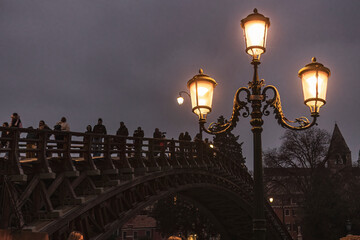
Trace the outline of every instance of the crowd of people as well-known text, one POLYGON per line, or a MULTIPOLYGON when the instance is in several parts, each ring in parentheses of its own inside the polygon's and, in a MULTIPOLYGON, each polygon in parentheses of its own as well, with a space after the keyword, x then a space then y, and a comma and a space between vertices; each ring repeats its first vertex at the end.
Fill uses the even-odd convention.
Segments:
MULTIPOLYGON (((85 133, 93 134, 92 141, 92 147, 94 152, 93 156, 101 156, 102 144, 104 138, 102 135, 107 135, 107 130, 103 122, 102 118, 99 118, 97 124, 93 126, 87 125, 85 133)), ((57 132, 66 132, 70 131, 70 126, 67 121, 66 117, 62 117, 59 122, 56 123, 52 129, 46 124, 44 120, 40 120, 38 126, 37 130, 53 130, 57 132)), ((123 154, 126 150, 126 139, 129 135, 128 129, 123 122, 120 122, 120 126, 116 133, 117 138, 113 139, 117 143, 117 147, 123 154)), ((153 134, 154 142, 154 150, 156 154, 165 148, 165 140, 164 142, 166 132, 162 132, 156 127, 153 134)), ((133 133, 134 140, 133 141, 135 152, 141 148, 144 136, 144 132, 141 127, 138 127, 133 133)), ((12 113, 10 123, 6 122, 2 123, 2 127, 6 127, 23 128, 22 122, 18 113, 12 113)), ((54 139, 60 141, 56 144, 58 149, 62 149, 63 147, 64 134, 58 133, 59 134, 54 133, 54 139)), ((192 139, 189 133, 185 132, 180 134, 178 139, 183 142, 190 142, 192 139)), ((39 131, 29 131, 26 137, 28 139, 40 139, 39 131)), ((5 130, 1 131, 1 138, 5 138, 10 137, 10 132, 5 130)), ((0 143, 0 148, 8 147, 9 142, 3 139, 0 143)), ((35 143, 29 142, 27 144, 27 148, 36 148, 35 143)), ((26 157, 34 157, 36 153, 28 152, 26 157)), ((199 134, 195 136, 194 141, 198 141, 202 139, 199 134)), ((181 143, 179 148, 183 149, 186 148, 187 143, 181 143)), ((47 138, 49 139, 51 135, 47 134, 47 138)), ((32 127, 28 127, 28 129, 35 129, 32 127)))

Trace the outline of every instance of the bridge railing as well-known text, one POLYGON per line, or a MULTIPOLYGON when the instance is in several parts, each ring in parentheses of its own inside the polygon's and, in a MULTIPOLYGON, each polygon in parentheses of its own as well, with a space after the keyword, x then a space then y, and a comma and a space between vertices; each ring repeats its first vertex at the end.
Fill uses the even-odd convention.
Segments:
POLYGON ((201 141, 194 142, 163 139, 124 137, 113 135, 106 135, 87 133, 41 130, 25 128, 8 128, 0 127, 1 136, 0 141, 1 145, 0 152, 0 169, 7 175, 13 176, 14 181, 26 180, 26 175, 42 174, 43 177, 54 177, 56 173, 63 172, 76 174, 81 171, 109 173, 117 173, 122 170, 125 172, 129 169, 134 169, 146 171, 154 171, 160 168, 173 167, 211 167, 225 170, 239 176, 251 185, 252 180, 245 167, 239 160, 227 158, 225 155, 201 141))

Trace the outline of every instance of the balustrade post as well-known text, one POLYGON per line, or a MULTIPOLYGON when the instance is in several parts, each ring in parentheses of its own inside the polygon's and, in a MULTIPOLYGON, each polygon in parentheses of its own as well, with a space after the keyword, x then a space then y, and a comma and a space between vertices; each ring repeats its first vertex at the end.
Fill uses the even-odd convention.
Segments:
POLYGON ((175 141, 172 139, 170 142, 170 162, 171 160, 170 165, 174 166, 173 165, 179 166, 180 165, 178 161, 177 162, 176 151, 175 141))
POLYGON ((92 136, 85 133, 85 135, 83 139, 84 143, 84 159, 87 163, 89 170, 98 170, 93 160, 91 155, 92 149, 92 136))
POLYGON ((116 169, 113 162, 111 158, 111 153, 112 147, 111 149, 112 140, 111 136, 107 135, 105 135, 104 140, 104 159, 106 166, 107 169, 105 170, 112 170, 116 169))
POLYGON ((48 161, 47 156, 47 145, 48 133, 46 130, 40 131, 42 130, 38 130, 39 134, 39 138, 37 143, 37 147, 38 161, 40 162, 41 168, 41 178, 55 178, 55 173, 53 173, 48 161))
POLYGON ((10 150, 8 155, 8 159, 9 163, 11 169, 9 171, 10 175, 24 175, 24 173, 19 160, 19 146, 18 142, 19 142, 20 133, 18 128, 10 128, 9 132, 10 132, 11 139, 9 143, 9 146, 10 150))
POLYGON ((71 147, 71 140, 72 136, 71 133, 67 132, 63 132, 61 133, 65 135, 64 136, 63 153, 63 160, 65 163, 65 171, 67 172, 66 175, 69 176, 78 176, 79 174, 79 173, 76 169, 72 161, 72 158, 70 153, 71 147))
POLYGON ((194 160, 194 143, 192 142, 188 142, 188 161, 189 165, 196 165, 195 161, 194 160))
POLYGON ((155 161, 154 160, 154 141, 153 139, 149 139, 148 146, 148 160, 151 162, 155 161))
POLYGON ((142 148, 143 142, 143 138, 137 137, 135 139, 135 158, 141 159, 139 158, 141 158, 142 148))
POLYGON ((165 159, 165 153, 167 146, 167 142, 164 140, 159 142, 160 148, 160 157, 161 159, 165 159))

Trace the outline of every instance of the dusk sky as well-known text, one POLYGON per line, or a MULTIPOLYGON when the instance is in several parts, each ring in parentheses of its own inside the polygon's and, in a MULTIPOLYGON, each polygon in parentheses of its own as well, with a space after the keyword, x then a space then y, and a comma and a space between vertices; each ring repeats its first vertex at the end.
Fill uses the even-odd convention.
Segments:
MULTIPOLYGON (((313 56, 332 71, 328 85, 327 104, 320 109, 319 127, 332 133, 336 121, 352 153, 352 161, 357 162, 360 145, 360 100, 359 96, 360 44, 360 0, 304 0, 300 1, 290 0, 250 0, 246 1, 224 0, 220 1, 202 0, 0 0, 0 77, 1 81, 0 108, 0 122, 9 121, 11 113, 18 112, 25 127, 37 127, 39 120, 44 120, 51 128, 63 116, 67 117, 72 131, 84 132, 88 124, 94 125, 101 116, 109 133, 114 134, 119 126, 119 121, 124 121, 131 135, 137 126, 144 128, 146 137, 151 137, 155 128, 167 132, 167 138, 177 138, 180 132, 189 131, 193 138, 198 130, 198 117, 192 113, 189 99, 185 97, 185 104, 178 106, 176 100, 179 91, 186 90, 186 83, 201 69, 218 82, 214 95, 213 110, 208 117, 208 123, 215 121, 219 115, 231 116, 233 97, 239 87, 247 86, 252 77, 251 57, 245 53, 245 43, 239 21, 256 9, 270 19, 271 24, 269 29, 266 53, 262 56, 259 70, 260 78, 264 78, 266 84, 275 85, 279 90, 285 114, 290 120, 304 115, 310 118, 309 108, 303 104, 303 96, 301 82, 297 75, 299 70, 311 61, 313 56)), ((264 117, 263 150, 280 146, 280 138, 285 130, 277 124, 273 114, 264 117)), ((252 136, 249 118, 241 118, 234 132, 243 142, 243 153, 247 160, 247 165, 252 170, 252 136)))

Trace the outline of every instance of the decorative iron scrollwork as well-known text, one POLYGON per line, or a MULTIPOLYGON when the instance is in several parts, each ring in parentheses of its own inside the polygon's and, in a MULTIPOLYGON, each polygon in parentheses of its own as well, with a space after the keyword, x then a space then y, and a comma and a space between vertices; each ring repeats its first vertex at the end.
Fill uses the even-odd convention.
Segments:
POLYGON ((213 134, 213 135, 225 132, 227 131, 231 131, 234 127, 236 127, 237 122, 239 121, 240 111, 244 110, 244 112, 240 115, 245 118, 249 116, 250 115, 250 111, 248 106, 247 105, 250 101, 250 96, 251 94, 249 89, 245 87, 243 87, 238 89, 234 97, 233 110, 232 115, 229 121, 227 121, 223 124, 219 124, 218 122, 212 122, 209 126, 207 130, 204 126, 204 122, 200 122, 204 131, 209 134, 213 134), (246 92, 246 96, 245 101, 240 100, 240 95, 242 92, 246 92))
POLYGON ((268 109, 269 106, 273 108, 274 110, 275 117, 277 120, 279 125, 283 126, 282 127, 294 130, 303 130, 309 128, 314 125, 316 124, 316 122, 318 115, 312 115, 313 119, 313 120, 310 124, 310 121, 305 117, 296 118, 295 120, 290 120, 285 117, 282 108, 281 104, 280 95, 278 91, 275 86, 269 85, 262 90, 263 99, 266 103, 265 104, 262 111, 263 115, 267 116, 271 113, 268 109), (273 98, 269 99, 268 100, 267 92, 268 90, 272 90, 274 95, 273 94, 273 98), (294 123, 298 124, 298 126, 294 126, 290 123, 294 123))

